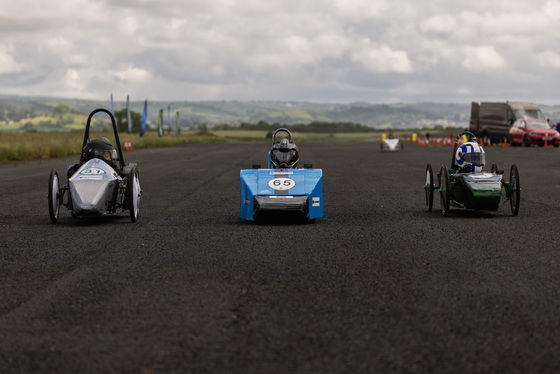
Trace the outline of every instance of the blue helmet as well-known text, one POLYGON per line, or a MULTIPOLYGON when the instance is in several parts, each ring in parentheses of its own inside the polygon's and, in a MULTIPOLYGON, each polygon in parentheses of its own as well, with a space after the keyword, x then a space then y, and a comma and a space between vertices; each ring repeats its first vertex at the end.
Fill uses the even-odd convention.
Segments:
POLYGON ((478 172, 482 172, 485 164, 485 153, 482 147, 478 143, 471 141, 472 142, 467 142, 458 147, 455 158, 456 162, 458 166, 459 172, 471 172, 475 173, 478 172))

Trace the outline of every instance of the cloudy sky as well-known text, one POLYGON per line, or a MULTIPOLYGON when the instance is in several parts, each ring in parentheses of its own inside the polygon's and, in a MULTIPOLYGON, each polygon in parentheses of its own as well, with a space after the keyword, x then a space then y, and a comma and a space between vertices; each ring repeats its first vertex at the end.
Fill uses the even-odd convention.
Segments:
POLYGON ((541 104, 560 104, 560 2, 556 0, 475 0, 463 1, 441 0, 420 1, 414 0, 38 0, 0 0, 0 94, 39 95, 86 99, 105 99, 112 93, 116 100, 125 100, 128 93, 132 100, 267 100, 347 103, 357 101, 381 103, 431 101, 460 103, 487 100, 531 101, 541 104))

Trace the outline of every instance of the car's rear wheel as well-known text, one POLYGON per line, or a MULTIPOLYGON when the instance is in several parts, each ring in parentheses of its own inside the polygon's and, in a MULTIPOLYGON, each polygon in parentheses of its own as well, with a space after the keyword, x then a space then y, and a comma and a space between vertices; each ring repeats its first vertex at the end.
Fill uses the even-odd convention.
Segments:
POLYGON ((433 193, 434 189, 433 172, 431 164, 428 164, 426 168, 426 177, 424 189, 425 189, 427 210, 428 212, 432 211, 433 205, 433 193))
POLYGON ((509 184, 510 192, 510 199, 511 211, 514 216, 518 215, 520 202, 520 183, 518 170, 515 164, 511 166, 510 175, 510 186, 509 184))
POLYGON ((136 222, 138 218, 139 214, 139 205, 141 192, 137 168, 133 166, 128 177, 127 188, 127 202, 131 220, 132 222, 136 222))
POLYGON ((60 206, 61 204, 60 197, 59 178, 57 172, 53 169, 50 174, 49 183, 48 193, 49 215, 52 222, 55 223, 57 222, 59 216, 60 206))
POLYGON ((447 216, 449 214, 450 198, 450 190, 449 175, 447 167, 443 164, 440 170, 440 189, 441 211, 443 216, 447 216))

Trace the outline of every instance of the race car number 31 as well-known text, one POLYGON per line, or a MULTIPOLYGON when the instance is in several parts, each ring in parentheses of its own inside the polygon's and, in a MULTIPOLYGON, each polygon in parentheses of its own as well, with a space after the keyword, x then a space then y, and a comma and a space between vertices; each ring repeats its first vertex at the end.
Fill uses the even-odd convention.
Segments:
POLYGON ((269 181, 268 184, 269 187, 275 190, 288 190, 292 188, 296 185, 296 183, 293 179, 287 178, 274 178, 269 181))

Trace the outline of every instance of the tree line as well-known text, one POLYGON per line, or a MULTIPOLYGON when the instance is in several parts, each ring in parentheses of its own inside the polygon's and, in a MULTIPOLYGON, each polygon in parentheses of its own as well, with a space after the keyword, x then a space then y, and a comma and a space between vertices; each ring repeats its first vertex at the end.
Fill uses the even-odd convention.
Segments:
POLYGON ((306 133, 347 133, 370 132, 376 131, 374 129, 360 124, 349 122, 337 122, 315 121, 308 124, 291 124, 289 125, 273 123, 269 123, 264 121, 261 121, 256 124, 252 124, 244 122, 237 127, 229 125, 219 125, 214 127, 215 130, 225 129, 256 130, 269 131, 273 131, 281 127, 288 128, 290 131, 306 133))

